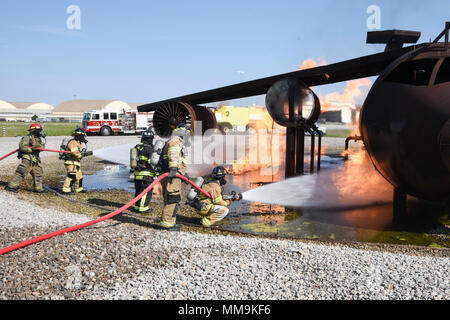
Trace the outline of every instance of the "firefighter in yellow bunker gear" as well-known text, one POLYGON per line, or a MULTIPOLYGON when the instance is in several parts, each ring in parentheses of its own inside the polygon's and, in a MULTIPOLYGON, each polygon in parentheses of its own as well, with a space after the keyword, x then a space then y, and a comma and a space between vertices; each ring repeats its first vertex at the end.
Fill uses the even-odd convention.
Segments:
POLYGON ((171 137, 163 149, 163 158, 166 162, 169 173, 169 177, 163 180, 162 184, 164 204, 160 226, 165 229, 177 229, 180 227, 176 223, 176 216, 181 200, 181 187, 182 183, 181 179, 176 177, 177 173, 185 176, 187 169, 187 152, 186 148, 190 146, 190 140, 191 130, 189 126, 185 124, 179 124, 173 131, 171 137))
POLYGON ((201 188, 212 197, 208 198, 202 193, 200 193, 195 201, 195 206, 198 212, 203 218, 201 221, 202 225, 206 227, 210 227, 225 218, 229 212, 228 208, 232 202, 242 200, 242 195, 234 192, 230 195, 223 195, 223 187, 227 182, 225 178, 226 176, 226 171, 224 167, 220 166, 214 168, 211 175, 207 178, 201 187, 201 188))
POLYGON ((78 128, 72 133, 73 140, 72 138, 68 143, 65 151, 70 151, 70 154, 64 154, 63 159, 67 174, 62 190, 62 193, 67 194, 74 192, 79 193, 84 191, 83 186, 83 177, 81 169, 81 164, 80 162, 83 157, 89 156, 93 154, 92 151, 89 152, 83 149, 82 148, 82 143, 87 143, 85 130, 78 128), (72 192, 72 188, 74 189, 72 192))
POLYGON ((8 185, 5 189, 12 192, 17 193, 20 185, 29 173, 33 177, 34 192, 40 193, 45 192, 42 185, 43 168, 42 167, 38 149, 45 148, 45 134, 43 133, 43 129, 41 125, 37 123, 33 123, 28 130, 29 134, 21 139, 19 146, 18 157, 21 161, 8 185))

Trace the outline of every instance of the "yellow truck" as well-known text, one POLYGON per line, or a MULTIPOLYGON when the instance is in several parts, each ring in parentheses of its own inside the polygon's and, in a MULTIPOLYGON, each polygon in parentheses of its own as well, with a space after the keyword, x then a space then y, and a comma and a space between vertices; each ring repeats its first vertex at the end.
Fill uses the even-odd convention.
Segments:
POLYGON ((215 110, 215 114, 218 126, 221 131, 226 134, 231 131, 236 132, 244 133, 250 127, 252 127, 252 122, 267 121, 268 118, 271 123, 271 119, 265 108, 253 106, 254 107, 241 107, 225 106, 221 106, 215 110))

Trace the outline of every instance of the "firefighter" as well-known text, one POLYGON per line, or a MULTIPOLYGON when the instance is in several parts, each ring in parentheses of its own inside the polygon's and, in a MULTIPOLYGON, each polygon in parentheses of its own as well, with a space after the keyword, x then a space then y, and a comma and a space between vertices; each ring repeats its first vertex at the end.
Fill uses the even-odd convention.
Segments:
POLYGON ((228 208, 232 202, 242 200, 242 195, 234 192, 230 195, 223 195, 223 187, 227 182, 225 178, 226 174, 225 168, 221 166, 214 168, 210 176, 206 179, 201 188, 212 197, 208 199, 205 195, 201 193, 198 195, 196 207, 199 214, 204 217, 201 221, 203 226, 210 227, 220 221, 227 216, 229 212, 228 208))
POLYGON ((62 190, 62 194, 72 194, 72 192, 78 193, 85 192, 83 188, 83 178, 80 161, 84 157, 92 155, 92 151, 89 152, 82 148, 82 143, 86 144, 88 142, 86 139, 86 132, 81 128, 77 128, 72 134, 73 139, 69 141, 66 147, 66 151, 70 151, 70 154, 64 154, 63 158, 67 174, 62 190))
POLYGON ((45 135, 42 126, 37 123, 32 123, 28 130, 29 134, 22 138, 19 144, 18 158, 22 160, 17 168, 14 175, 5 189, 12 192, 17 193, 20 185, 24 179, 30 173, 33 179, 34 192, 41 193, 45 192, 42 185, 43 168, 42 167, 38 148, 45 148, 45 135))
MULTIPOLYGON (((155 134, 151 127, 142 134, 140 143, 131 149, 130 168, 134 171, 135 193, 135 197, 142 193, 154 180, 157 175, 154 171, 150 163, 153 152, 153 142, 155 134)), ((133 207, 134 211, 143 213, 152 211, 149 206, 152 198, 152 191, 150 191, 141 198, 133 207)))
POLYGON ((189 125, 183 123, 178 125, 173 131, 171 137, 164 147, 163 154, 169 174, 168 178, 163 181, 162 184, 164 203, 163 211, 160 226, 164 229, 179 229, 179 225, 176 225, 176 216, 181 200, 181 179, 176 177, 176 174, 186 175, 187 167, 187 152, 186 148, 190 146, 190 140, 191 130, 189 125))

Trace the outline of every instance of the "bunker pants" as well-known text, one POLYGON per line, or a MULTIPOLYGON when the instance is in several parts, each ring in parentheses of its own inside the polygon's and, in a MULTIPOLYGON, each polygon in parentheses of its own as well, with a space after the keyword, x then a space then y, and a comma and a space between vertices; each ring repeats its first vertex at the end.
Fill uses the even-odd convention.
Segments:
POLYGON ((34 191, 39 191, 37 192, 43 191, 42 181, 43 171, 41 164, 38 162, 33 162, 28 159, 22 159, 22 161, 17 168, 13 176, 8 185, 11 189, 18 189, 23 180, 25 179, 28 174, 31 174, 33 181, 33 185, 34 191))

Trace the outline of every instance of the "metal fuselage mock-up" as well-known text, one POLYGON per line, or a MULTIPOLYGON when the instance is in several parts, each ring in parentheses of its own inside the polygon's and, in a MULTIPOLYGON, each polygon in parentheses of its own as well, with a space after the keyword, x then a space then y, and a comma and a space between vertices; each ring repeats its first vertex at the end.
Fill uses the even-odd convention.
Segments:
MULTIPOLYGON (((286 160, 285 177, 303 174, 305 139, 305 133, 319 136, 318 170, 320 166, 320 130, 314 125, 321 111, 320 100, 310 88, 317 86, 374 76, 379 76, 370 91, 363 105, 360 117, 361 138, 376 169, 394 188, 394 216, 401 216, 406 206, 406 196, 410 195, 425 200, 442 202, 450 206, 450 47, 449 40, 450 22, 446 22, 444 31, 432 42, 403 47, 404 43, 416 43, 420 36, 420 32, 400 30, 372 31, 367 34, 367 43, 386 43, 385 51, 378 53, 336 63, 263 78, 147 104, 137 107, 140 112, 155 111, 154 126, 158 134, 165 136, 170 134, 172 125, 182 121, 201 120, 205 128, 218 126, 211 112, 201 104, 266 94, 266 109, 276 123, 287 128, 286 141, 286 160), (313 106, 308 118, 303 112, 306 105, 313 106)), ((314 140, 311 138, 311 154, 314 155, 314 140)), ((314 164, 314 156, 309 163, 314 164)))
POLYGON ((408 53, 396 60, 382 73, 373 86, 366 99, 362 110, 360 126, 363 141, 373 163, 382 176, 396 188, 412 196, 431 201, 437 201, 446 200, 450 194, 450 50, 442 43, 435 43, 408 53))

